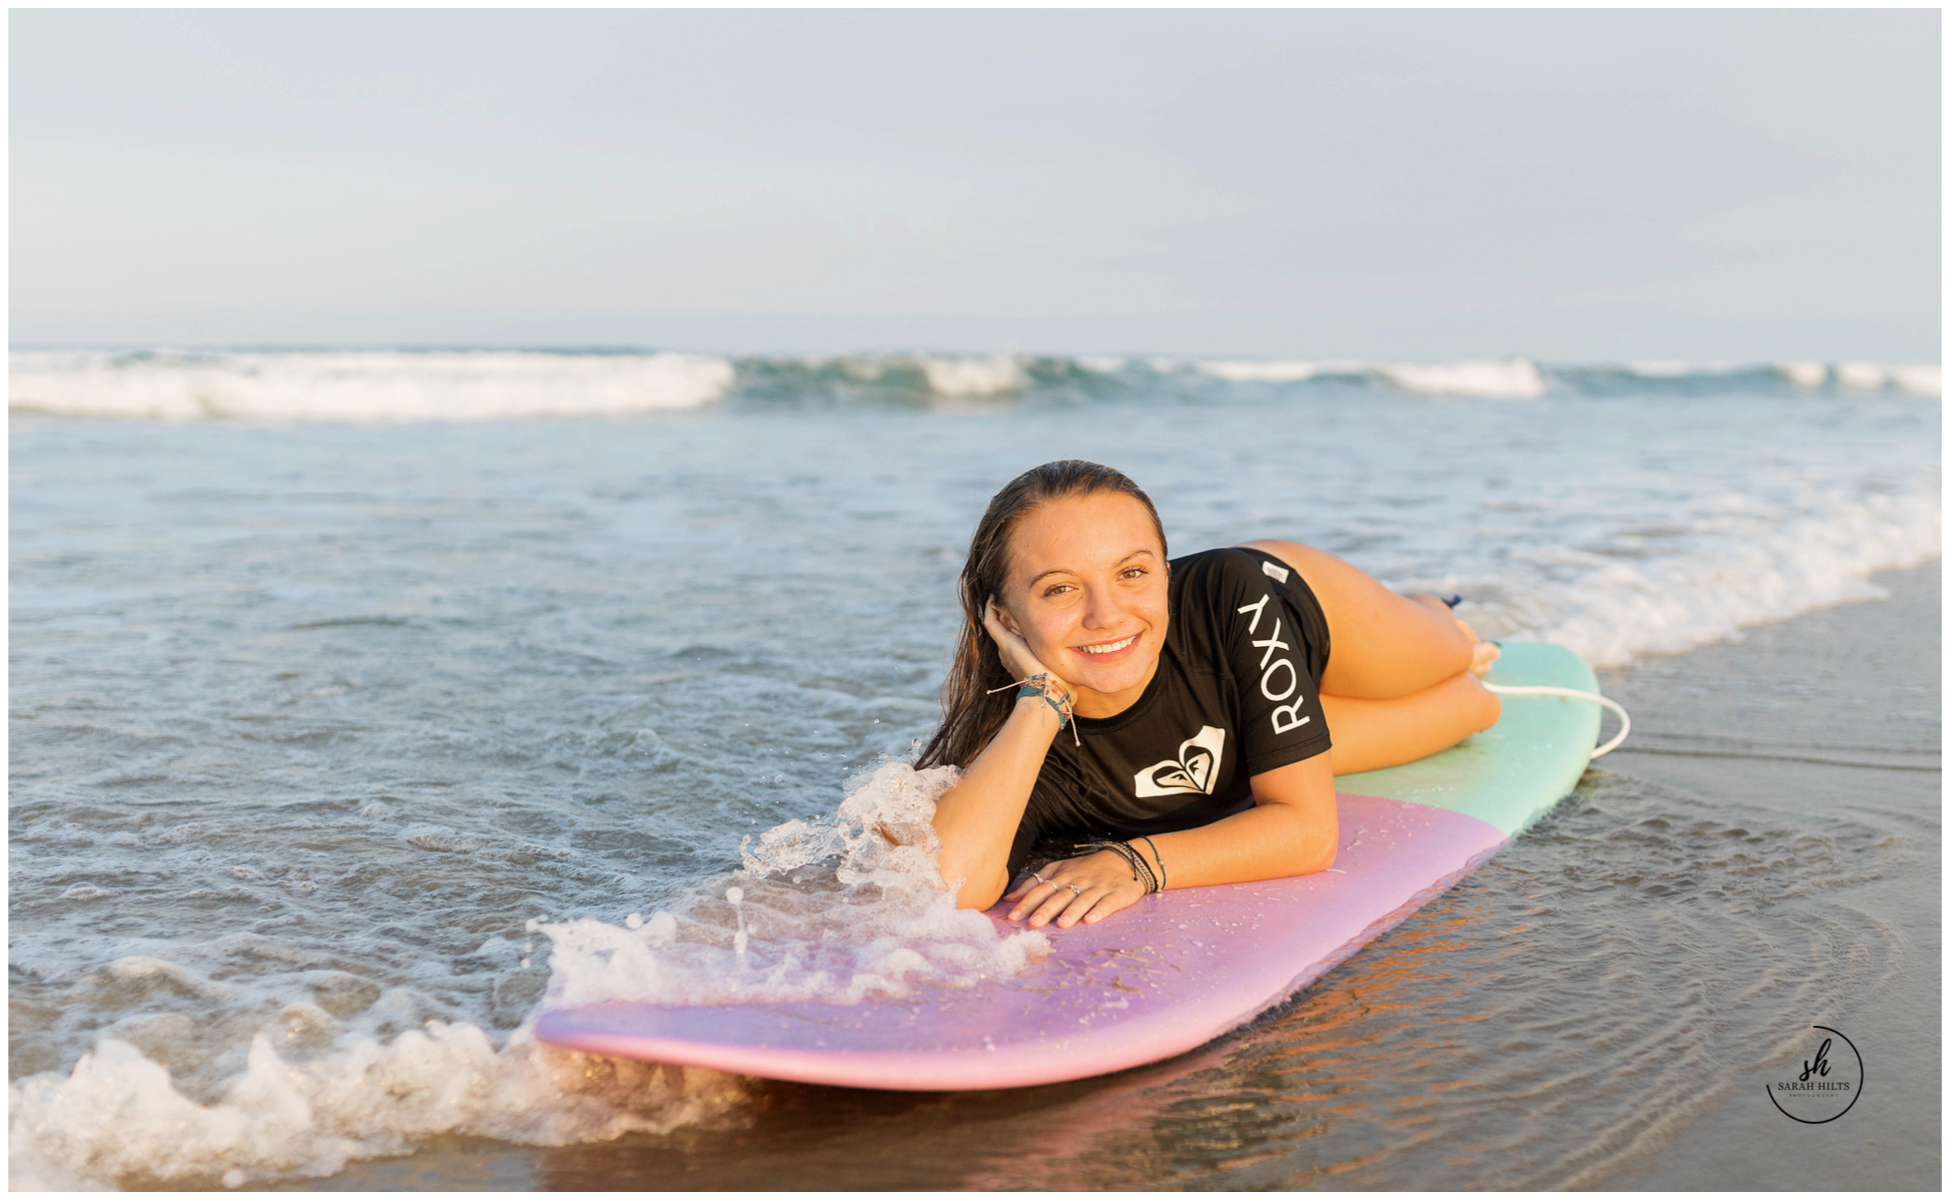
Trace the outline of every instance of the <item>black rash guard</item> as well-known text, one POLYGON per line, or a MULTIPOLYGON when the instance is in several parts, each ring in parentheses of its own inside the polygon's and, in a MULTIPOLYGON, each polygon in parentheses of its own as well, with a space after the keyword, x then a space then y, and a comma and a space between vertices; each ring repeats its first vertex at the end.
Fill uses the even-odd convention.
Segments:
POLYGON ((1186 556, 1170 562, 1168 631, 1154 678, 1131 708, 1108 719, 1076 718, 1080 747, 1067 730, 1057 736, 1038 775, 1011 850, 1011 878, 1042 862, 1071 855, 1075 843, 1096 839, 1120 840, 1203 826, 1252 807, 1251 776, 1318 755, 1331 745, 1317 690, 1329 655, 1328 629, 1316 597, 1299 575, 1270 553, 1227 547, 1186 556))

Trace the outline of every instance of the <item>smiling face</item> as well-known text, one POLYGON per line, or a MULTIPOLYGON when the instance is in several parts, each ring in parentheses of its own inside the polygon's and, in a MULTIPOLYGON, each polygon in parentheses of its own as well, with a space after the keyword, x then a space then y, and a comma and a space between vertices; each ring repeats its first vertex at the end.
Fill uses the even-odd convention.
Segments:
POLYGON ((1089 717, 1115 716, 1137 700, 1154 675, 1168 625, 1167 566, 1150 514, 1138 500, 1120 492, 1100 492, 1046 502, 1019 519, 1010 537, 1008 582, 999 598, 1004 617, 1044 665, 1076 690, 1076 712, 1089 717))

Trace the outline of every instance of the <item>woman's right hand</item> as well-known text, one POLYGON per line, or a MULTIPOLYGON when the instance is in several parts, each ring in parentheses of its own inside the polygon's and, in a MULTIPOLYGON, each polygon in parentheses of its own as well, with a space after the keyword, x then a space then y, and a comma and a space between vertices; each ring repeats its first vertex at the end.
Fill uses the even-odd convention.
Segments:
POLYGON ((1063 687, 1065 691, 1074 694, 1067 684, 1040 662, 1022 637, 1003 624, 998 607, 992 598, 985 605, 983 627, 996 644, 1002 663, 1014 680, 1025 680, 1036 674, 1044 674, 1063 687))
POLYGON ((1094 924, 1117 911, 1128 907, 1147 894, 1145 886, 1132 879, 1132 868, 1126 860, 1112 851, 1099 852, 1053 862, 1026 877, 1021 885, 1002 898, 1018 901, 1006 918, 1013 922, 1026 918, 1029 926, 1036 929, 1052 923, 1067 929, 1080 922, 1094 924))

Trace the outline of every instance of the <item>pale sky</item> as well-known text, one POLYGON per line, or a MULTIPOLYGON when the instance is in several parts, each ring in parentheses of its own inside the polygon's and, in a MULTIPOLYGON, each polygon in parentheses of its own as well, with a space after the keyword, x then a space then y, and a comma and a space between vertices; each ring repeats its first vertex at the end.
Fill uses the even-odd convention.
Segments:
POLYGON ((801 354, 879 348, 1219 354, 1275 357, 1938 361, 1941 315, 1941 37, 1936 11, 1062 12, 104 12, 11 12, 11 330, 14 344, 618 345, 801 354))

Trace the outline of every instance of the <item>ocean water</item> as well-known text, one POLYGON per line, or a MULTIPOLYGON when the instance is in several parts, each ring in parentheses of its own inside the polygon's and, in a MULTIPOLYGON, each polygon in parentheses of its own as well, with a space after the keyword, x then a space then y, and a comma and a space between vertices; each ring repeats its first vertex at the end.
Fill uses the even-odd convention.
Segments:
MULTIPOLYGON (((10 1154, 13 1185, 267 1185, 472 1138, 528 1147, 603 1147, 747 1126, 782 1096, 774 1084, 547 1051, 524 1032, 538 1007, 608 997, 861 996, 954 985, 1034 959, 1041 941, 951 910, 931 872, 926 813, 947 778, 900 762, 932 727, 965 541, 990 493, 1028 465, 1074 455, 1119 465, 1153 494, 1177 553, 1272 535, 1338 552, 1397 587, 1463 593, 1462 612, 1484 636, 1548 637, 1610 666, 1739 636, 1741 628, 1879 594, 1866 575, 1940 555, 1940 381, 1933 368, 1845 364, 1385 364, 885 355, 826 360, 458 352, 16 353, 11 450, 10 1154)), ((1683 798, 1605 786, 1594 772, 1578 800, 1441 909, 1350 964, 1302 1008, 1310 1071, 1399 1069, 1405 1097, 1436 1047, 1463 1071, 1470 1045, 1437 1029, 1378 1056, 1344 1036, 1347 979, 1426 997, 1436 963, 1501 963, 1486 996, 1520 993, 1564 955, 1629 955, 1636 966, 1564 989, 1562 1020, 1586 1022, 1591 1070, 1628 1065, 1651 1038, 1711 1044, 1726 1026, 1659 1007, 1688 977, 1643 964, 1710 950, 1768 980, 1778 890, 1842 886, 1888 857, 1886 832, 1840 816, 1797 824, 1694 811, 1683 798), (1727 897, 1727 920, 1659 909, 1674 877, 1727 897), (1602 885, 1648 907, 1635 926, 1587 895, 1602 885), (1471 946, 1483 911, 1500 933, 1494 953, 1471 946)), ((1149 1146, 1160 1177, 1271 1186, 1276 1150, 1211 1151, 1226 1103, 1185 1072, 1161 1094, 1184 1142, 1149 1146)), ((1621 1145, 1647 1132, 1626 1107, 1552 1084, 1531 1031, 1508 1041, 1503 1071, 1550 1100, 1526 1121, 1584 1121, 1621 1145)), ((1443 1121, 1432 1109, 1403 1116, 1420 1133, 1346 1180, 1391 1187, 1439 1180, 1443 1121)), ((1891 941, 1875 922, 1813 910, 1790 934, 1873 949, 1891 941)), ((1261 1031, 1244 1042, 1278 1079, 1264 1112, 1299 1113, 1284 1063, 1296 1048, 1261 1031)), ((1782 978, 1719 1006, 1798 1012, 1808 986, 1782 978)), ((1539 1143, 1517 1139, 1511 1177, 1550 1182, 1539 1143)), ((1048 1186, 1099 1186, 1125 1177, 1081 1163, 1048 1186)), ((1112 1119, 1108 1095, 1074 1120, 1112 1119)))

